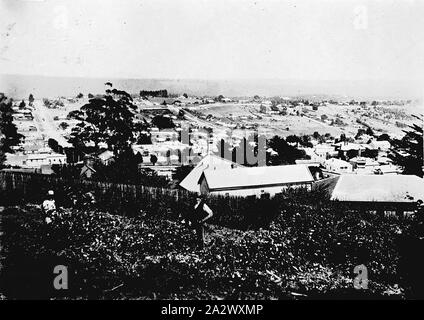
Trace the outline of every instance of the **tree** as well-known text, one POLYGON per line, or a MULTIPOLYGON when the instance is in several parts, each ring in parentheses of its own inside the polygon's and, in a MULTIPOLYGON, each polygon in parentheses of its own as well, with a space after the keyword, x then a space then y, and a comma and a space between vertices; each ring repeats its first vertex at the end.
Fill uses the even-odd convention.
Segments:
MULTIPOLYGON (((394 139, 391 141, 392 145, 389 156, 393 161, 393 163, 398 165, 402 167, 404 174, 411 174, 423 177, 423 129, 422 125, 413 124, 408 131, 404 130, 405 136, 401 139, 394 139)), ((422 122, 423 120, 423 115, 417 116, 413 116, 422 122)))
POLYGON ((294 164, 297 159, 306 159, 306 154, 304 150, 300 150, 295 147, 289 145, 284 138, 278 136, 274 136, 273 138, 269 140, 268 147, 271 148, 279 154, 274 156, 268 155, 268 164, 273 165, 294 164))
POLYGON ((184 98, 188 98, 188 96, 185 92, 183 95, 184 98))
POLYGON ((137 143, 140 144, 152 144, 151 137, 151 135, 147 133, 140 133, 137 139, 137 143))
POLYGON ((366 149, 360 154, 364 157, 373 158, 377 158, 378 154, 378 150, 376 149, 366 149))
MULTIPOLYGON (((6 160, 6 156, 3 151, 0 150, 0 170, 3 166, 4 168, 4 164, 6 160)), ((0 144, 0 149, 1 147, 1 142, 0 144)))
POLYGON ((43 98, 43 103, 48 109, 51 105, 51 103, 49 99, 45 98, 43 98))
POLYGON ((374 136, 374 133, 372 129, 370 128, 372 127, 367 127, 366 132, 367 135, 374 136))
POLYGON ((354 149, 351 149, 347 151, 346 154, 347 158, 350 159, 351 159, 358 156, 359 155, 359 151, 354 149))
POLYGON ((338 126, 343 126, 347 125, 339 118, 341 117, 336 117, 336 118, 333 123, 334 124, 338 126))
POLYGON ((168 97, 168 93, 166 89, 161 89, 163 90, 141 90, 139 93, 140 96, 143 97, 151 96, 152 97, 164 97, 164 98, 168 97))
MULTIPOLYGON (((0 93, 0 153, 4 155, 4 153, 9 152, 13 152, 11 147, 19 144, 23 136, 17 132, 17 128, 13 121, 13 112, 12 105, 13 101, 9 98, 0 93)), ((0 162, 1 165, 1 159, 0 162)))
POLYGON ((80 99, 84 97, 85 96, 81 93, 80 92, 77 96, 78 99, 80 99))
POLYGON ((31 107, 34 101, 34 98, 32 92, 29 96, 28 101, 29 99, 29 104, 31 107))
POLYGON ((175 126, 175 125, 170 117, 166 117, 162 115, 157 115, 159 116, 155 116, 152 120, 152 125, 153 125, 160 129, 174 128, 175 126))
POLYGON ((20 106, 18 106, 20 110, 25 109, 26 105, 24 100, 22 100, 19 105, 20 106))
POLYGON ((147 168, 140 170, 139 177, 139 182, 141 185, 164 188, 168 186, 169 182, 167 178, 163 176, 158 176, 158 174, 154 170, 147 168))
POLYGON ((59 125, 59 127, 63 130, 64 130, 69 127, 69 124, 66 122, 61 122, 59 125))
POLYGON ((68 116, 81 120, 72 130, 71 137, 69 140, 76 148, 93 142, 97 151, 100 143, 106 143, 116 155, 130 148, 132 143, 136 141, 137 134, 134 119, 134 111, 136 107, 133 103, 133 99, 127 92, 114 89, 110 91, 114 94, 101 97, 90 99, 88 103, 82 106, 80 110, 69 113, 68 116))
POLYGON ((301 141, 301 140, 298 136, 294 135, 290 135, 288 136, 287 136, 285 140, 287 141, 285 142, 292 143, 300 143, 301 141))
POLYGON ((156 164, 158 159, 156 155, 152 154, 150 157, 150 162, 154 165, 156 164))
POLYGON ((168 165, 172 164, 171 163, 171 157, 170 159, 171 155, 171 151, 169 150, 166 151, 166 156, 168 165))
POLYGON ((306 135, 303 135, 300 139, 300 143, 303 147, 312 148, 313 146, 313 145, 310 141, 310 136, 306 135))
POLYGON ((135 162, 138 164, 143 163, 143 157, 141 153, 140 152, 137 152, 136 156, 135 154, 135 162))
POLYGON ((366 133, 365 129, 361 128, 359 128, 355 137, 355 139, 359 139, 360 137, 366 133))
POLYGON ((48 141, 48 146, 55 152, 63 154, 63 147, 54 139, 50 138, 48 141))
POLYGON ((389 135, 385 133, 377 137, 377 141, 390 141, 391 139, 389 135))
POLYGON ((94 98, 94 95, 92 93, 88 93, 87 97, 90 99, 94 98))

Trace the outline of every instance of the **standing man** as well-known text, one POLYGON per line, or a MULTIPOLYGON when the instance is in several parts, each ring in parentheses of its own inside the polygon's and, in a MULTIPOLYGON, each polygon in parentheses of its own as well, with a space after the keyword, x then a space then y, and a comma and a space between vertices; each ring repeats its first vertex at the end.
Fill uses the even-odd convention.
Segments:
POLYGON ((47 194, 47 199, 43 201, 42 206, 42 210, 45 216, 45 222, 49 225, 52 221, 53 216, 56 214, 56 206, 54 198, 54 192, 53 190, 49 190, 47 194))
POLYGON ((213 216, 213 212, 205 202, 202 196, 198 195, 196 198, 196 202, 194 206, 191 222, 196 232, 197 242, 200 248, 203 249, 205 240, 204 227, 204 223, 208 220, 213 216))

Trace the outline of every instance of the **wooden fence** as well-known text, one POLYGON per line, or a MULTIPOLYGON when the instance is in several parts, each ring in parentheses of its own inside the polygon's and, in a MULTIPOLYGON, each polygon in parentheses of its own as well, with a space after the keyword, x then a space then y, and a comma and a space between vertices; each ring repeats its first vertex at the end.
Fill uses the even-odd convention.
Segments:
MULTIPOLYGON (((96 208, 116 214, 133 217, 145 214, 165 215, 171 218, 176 218, 180 215, 184 216, 192 209, 195 199, 195 194, 179 189, 172 189, 149 187, 140 185, 120 184, 88 180, 66 179, 55 176, 32 173, 0 172, 0 203, 5 205, 29 202, 36 203, 41 203, 50 189, 54 190, 56 202, 60 206, 72 206, 72 196, 82 197, 89 192, 93 194, 96 201, 96 208)), ((273 218, 278 211, 280 202, 278 198, 266 199, 231 197, 215 195, 208 197, 207 202, 214 212, 213 223, 217 223, 225 226, 242 228, 265 224, 273 218)))

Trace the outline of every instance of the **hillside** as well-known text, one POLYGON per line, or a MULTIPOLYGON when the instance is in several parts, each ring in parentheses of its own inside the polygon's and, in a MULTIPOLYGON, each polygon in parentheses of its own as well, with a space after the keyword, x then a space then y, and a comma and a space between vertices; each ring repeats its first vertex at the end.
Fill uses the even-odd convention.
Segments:
POLYGON ((194 236, 188 228, 180 222, 157 216, 144 215, 134 218, 122 217, 94 210, 88 211, 64 208, 62 217, 57 219, 51 228, 44 224, 37 206, 28 205, 6 208, 2 214, 5 233, 3 244, 8 253, 0 279, 0 289, 9 299, 24 298, 177 299, 298 299, 335 297, 356 298, 402 297, 410 293, 408 280, 401 282, 400 264, 401 254, 397 239, 399 228, 408 229, 397 221, 383 221, 334 211, 335 207, 322 208, 314 212, 306 209, 301 213, 288 209, 266 229, 242 231, 212 225, 208 225, 207 246, 203 251, 195 249, 193 243, 194 236), (60 292, 53 290, 50 284, 54 276, 50 271, 59 263, 69 267, 69 290, 60 292), (357 290, 353 288, 353 268, 360 263, 367 265, 370 278, 368 290, 357 290), (401 291, 398 287, 400 283, 404 285, 401 291))

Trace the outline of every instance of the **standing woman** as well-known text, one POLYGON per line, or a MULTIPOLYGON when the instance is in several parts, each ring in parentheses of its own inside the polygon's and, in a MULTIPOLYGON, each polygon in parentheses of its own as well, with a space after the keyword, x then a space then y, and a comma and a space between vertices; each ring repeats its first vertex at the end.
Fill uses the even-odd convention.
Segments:
POLYGON ((205 240, 204 231, 204 223, 208 220, 213 216, 213 212, 205 202, 202 196, 198 195, 196 198, 196 203, 195 203, 191 221, 196 233, 197 242, 200 248, 203 249, 205 240))

